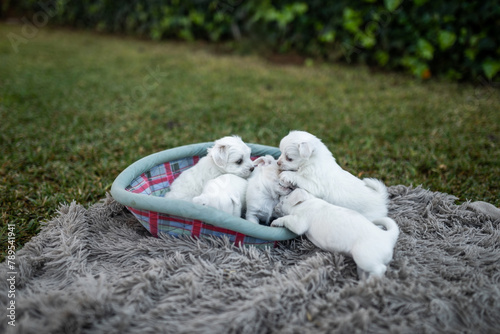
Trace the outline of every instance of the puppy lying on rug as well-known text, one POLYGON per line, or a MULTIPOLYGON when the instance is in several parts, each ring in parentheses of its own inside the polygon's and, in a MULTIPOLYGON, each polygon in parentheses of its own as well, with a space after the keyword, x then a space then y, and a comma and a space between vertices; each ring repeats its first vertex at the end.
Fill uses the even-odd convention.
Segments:
POLYGON ((303 189, 296 189, 290 194, 282 198, 276 207, 276 211, 284 215, 273 222, 270 226, 277 227, 283 226, 299 235, 305 234, 312 243, 324 250, 332 252, 344 252, 350 254, 357 265, 359 279, 383 276, 386 271, 388 263, 392 260, 393 250, 399 234, 399 229, 396 223, 390 218, 386 217, 377 219, 372 222, 356 211, 330 204, 323 200, 316 198, 303 189), (384 226, 386 231, 379 228, 375 224, 384 226))
POLYGON ((197 164, 184 172, 174 181, 170 187, 170 191, 165 194, 165 198, 192 201, 194 197, 201 195, 205 186, 208 181, 224 174, 233 174, 245 179, 249 177, 254 168, 253 163, 250 157, 251 149, 237 136, 228 136, 217 140, 212 148, 209 148, 207 156, 201 158, 197 164))
POLYGON ((362 214, 370 221, 387 216, 387 191, 385 186, 380 180, 368 178, 361 180, 341 168, 336 162, 328 148, 316 137, 304 131, 293 131, 281 140, 280 145, 281 155, 277 161, 281 171, 280 180, 285 187, 294 187, 304 189, 313 195, 335 205, 352 209, 362 214))

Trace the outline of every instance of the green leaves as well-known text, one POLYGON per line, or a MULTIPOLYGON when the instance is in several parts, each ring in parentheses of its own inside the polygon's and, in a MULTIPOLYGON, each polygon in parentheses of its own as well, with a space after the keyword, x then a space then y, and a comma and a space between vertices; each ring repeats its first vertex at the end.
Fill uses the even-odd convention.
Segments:
POLYGON ((413 3, 416 4, 414 5, 418 7, 424 5, 425 3, 429 1, 430 0, 413 0, 413 3))
MULTIPOLYGON (((264 44, 260 49, 269 49, 275 52, 293 52, 308 57, 321 57, 338 60, 363 62, 390 68, 404 66, 418 77, 432 69, 434 76, 444 76, 452 80, 465 79, 475 81, 480 76, 497 80, 500 76, 496 59, 500 59, 500 34, 498 28, 499 11, 496 0, 431 1, 427 0, 364 0, 355 2, 347 0, 331 2, 324 0, 308 2, 301 0, 285 0, 281 1, 261 0, 248 1, 206 0, 193 1, 165 0, 132 2, 118 6, 112 0, 90 0, 86 1, 57 1, 49 23, 89 29, 105 32, 116 32, 149 37, 154 40, 181 39, 189 41, 195 40, 224 41, 236 40, 230 47, 243 51, 256 49, 254 44, 264 44), (419 69, 425 67, 424 73, 419 69)), ((36 0, 7 1, 3 13, 36 13, 41 10, 36 0)), ((13 43, 24 45, 25 36, 8 39, 13 43)), ((32 26, 37 27, 37 16, 26 14, 32 26)), ((29 32, 31 28, 25 24, 23 30, 29 32)))
POLYGON ((431 60, 433 58, 434 52, 434 48, 431 43, 426 40, 422 38, 419 38, 417 42, 417 55, 422 58, 427 60, 431 60))
POLYGON ((319 40, 320 41, 324 43, 332 43, 335 41, 336 33, 336 32, 332 30, 329 30, 320 34, 318 38, 319 40))
POLYGON ((404 66, 416 77, 422 79, 426 79, 430 78, 431 74, 427 64, 423 61, 417 57, 413 56, 406 56, 402 58, 401 63, 404 66))
POLYGON ((308 9, 308 5, 305 3, 293 3, 286 5, 281 9, 277 9, 271 4, 266 2, 264 6, 258 9, 252 21, 257 21, 262 19, 266 22, 276 22, 281 30, 283 29, 297 17, 306 13, 308 9))
POLYGON ((387 64, 390 58, 389 54, 387 52, 378 50, 375 54, 375 57, 379 65, 384 66, 387 64))
POLYGON ((392 12, 398 8, 403 1, 404 0, 384 0, 384 2, 385 8, 391 12, 392 12))
POLYGON ((500 61, 496 60, 488 59, 482 64, 482 68, 484 72, 484 73, 488 79, 492 79, 500 70, 500 61))
POLYGON ((360 27, 363 22, 361 15, 361 13, 352 9, 348 7, 346 7, 343 11, 343 19, 342 24, 345 29, 350 32, 355 33, 359 31, 360 27))
POLYGON ((362 26, 364 23, 362 13, 353 9, 347 6, 343 11, 343 21, 342 25, 347 31, 351 32, 353 36, 356 43, 365 48, 369 49, 373 47, 376 43, 376 39, 375 32, 379 27, 376 21, 373 21, 365 25, 362 30, 362 26))
POLYGON ((456 34, 452 32, 444 30, 440 30, 438 34, 438 38, 439 46, 441 50, 445 50, 451 47, 455 42, 457 38, 456 34))

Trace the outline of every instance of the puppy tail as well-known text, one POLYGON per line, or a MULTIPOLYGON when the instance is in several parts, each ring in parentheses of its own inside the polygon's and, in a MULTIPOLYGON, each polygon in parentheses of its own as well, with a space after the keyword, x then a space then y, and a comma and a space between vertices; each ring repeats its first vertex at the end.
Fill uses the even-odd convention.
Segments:
POLYGON ((382 225, 386 230, 385 232, 390 234, 391 239, 395 242, 397 239, 399 235, 399 228, 396 222, 392 219, 388 217, 384 217, 382 218, 378 218, 372 222, 376 225, 382 225))
POLYGON ((385 201, 388 199, 388 194, 387 189, 384 183, 381 181, 377 179, 373 178, 364 178, 363 181, 365 185, 381 195, 385 201))

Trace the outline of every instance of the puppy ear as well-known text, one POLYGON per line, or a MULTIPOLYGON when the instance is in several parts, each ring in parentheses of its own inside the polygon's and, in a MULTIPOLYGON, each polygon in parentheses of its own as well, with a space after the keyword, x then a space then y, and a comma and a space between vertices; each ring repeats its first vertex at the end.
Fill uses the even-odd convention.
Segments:
POLYGON ((299 150, 299 153, 301 158, 307 159, 311 156, 313 152, 313 148, 311 146, 308 142, 303 142, 298 145, 299 150))
POLYGON ((293 207, 294 206, 300 204, 306 200, 308 196, 306 195, 308 194, 305 190, 301 189, 296 189, 290 194, 290 198, 289 199, 293 207))
POLYGON ((224 167, 226 163, 227 159, 227 147, 224 145, 217 144, 210 150, 214 163, 219 167, 224 167))
POLYGON ((254 161, 254 166, 256 166, 265 165, 266 163, 265 157, 260 157, 255 160, 254 161))

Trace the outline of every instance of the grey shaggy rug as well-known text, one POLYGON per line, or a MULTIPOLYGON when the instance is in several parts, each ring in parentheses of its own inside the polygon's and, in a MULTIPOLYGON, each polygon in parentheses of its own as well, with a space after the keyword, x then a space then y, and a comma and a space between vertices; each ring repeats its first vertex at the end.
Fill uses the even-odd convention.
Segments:
MULTIPOLYGON (((17 253, 16 318, 15 327, 8 325, 8 317, 1 317, 0 333, 305 333, 500 333, 500 220, 470 203, 455 205, 453 196, 417 188, 395 186, 388 189, 391 195, 390 214, 400 226, 401 231, 389 269, 384 278, 371 282, 357 281, 355 263, 348 256, 323 252, 303 237, 288 241, 273 249, 235 248, 224 239, 154 238, 122 206, 109 197, 87 209, 75 203, 61 207, 59 215, 44 225, 43 230, 17 253)), ((0 282, 1 309, 6 311, 8 282, 3 278, 0 282)), ((5 262, 0 265, 2 277, 9 271, 5 262)))

